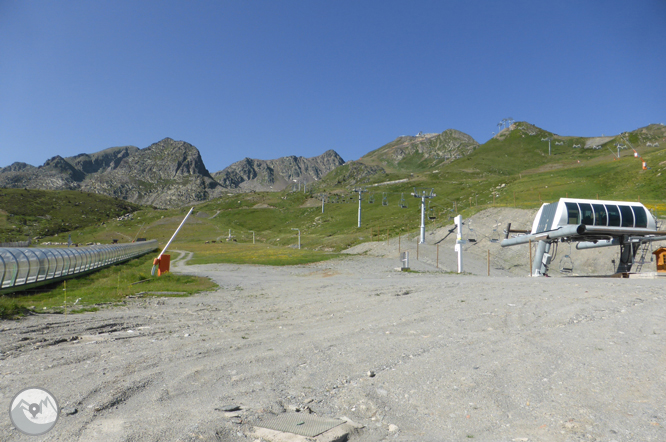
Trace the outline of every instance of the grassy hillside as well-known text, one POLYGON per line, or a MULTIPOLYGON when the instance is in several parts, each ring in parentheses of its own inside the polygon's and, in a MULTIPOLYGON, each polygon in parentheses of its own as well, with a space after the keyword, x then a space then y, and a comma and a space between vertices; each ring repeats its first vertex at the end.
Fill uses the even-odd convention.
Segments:
POLYGON ((478 146, 477 142, 468 135, 453 129, 449 129, 440 134, 422 134, 415 136, 402 136, 387 144, 364 155, 358 162, 364 164, 372 166, 378 166, 389 172, 413 172, 427 170, 450 162, 459 157, 466 156, 478 146))
POLYGON ((75 191, 56 191, 0 188, 0 242, 13 241, 23 241, 29 238, 54 235, 105 222, 111 218, 120 216, 137 210, 140 206, 106 196, 75 191))
MULTIPOLYGON (((304 192, 255 193, 228 195, 196 206, 194 214, 182 230, 172 248, 199 243, 201 256, 223 255, 221 243, 230 233, 238 243, 251 243, 254 230, 256 243, 279 247, 296 247, 300 228, 302 247, 309 250, 336 251, 370 239, 386 239, 387 233, 393 237, 399 232, 416 232, 420 223, 420 201, 410 195, 415 187, 433 187, 437 195, 430 202, 428 228, 451 224, 451 218, 457 213, 469 214, 493 205, 536 208, 543 202, 551 202, 563 197, 639 200, 662 216, 666 214, 666 128, 659 125, 648 126, 621 137, 604 139, 600 149, 584 148, 593 139, 559 136, 525 123, 517 123, 512 130, 507 129, 463 158, 428 169, 365 175, 366 169, 342 166, 304 192), (630 149, 623 149, 619 160, 609 150, 619 139, 624 145, 627 138, 652 168, 644 171, 630 149), (362 228, 357 228, 358 196, 350 191, 359 184, 360 175, 368 191, 363 196, 362 228), (322 214, 320 196, 323 192, 328 195, 328 201, 322 214), (400 179, 408 181, 390 185, 370 185, 400 179), (550 157, 548 151, 547 137, 553 137, 550 157), (402 196, 407 207, 399 207, 402 196), (660 142, 658 148, 646 145, 660 142), (384 198, 389 205, 381 205, 384 198)), ((73 230, 72 237, 75 242, 120 240, 127 241, 139 236, 157 239, 165 243, 189 208, 162 210, 141 207, 130 220, 107 219, 103 225, 99 220, 73 230)), ((68 220, 58 225, 73 224, 75 215, 68 220)))

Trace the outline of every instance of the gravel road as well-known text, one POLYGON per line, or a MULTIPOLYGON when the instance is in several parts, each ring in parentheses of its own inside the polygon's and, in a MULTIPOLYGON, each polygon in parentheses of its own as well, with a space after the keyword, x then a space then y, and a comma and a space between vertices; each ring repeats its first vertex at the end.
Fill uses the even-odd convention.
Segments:
MULTIPOLYGON (((446 274, 421 261, 411 266, 420 273, 397 272, 398 259, 352 255, 328 262, 290 267, 239 265, 176 266, 176 271, 210 276, 221 286, 218 291, 185 298, 143 298, 128 300, 126 306, 78 315, 40 315, 0 323, 0 401, 7 411, 12 396, 25 387, 42 386, 55 395, 64 411, 53 431, 33 439, 14 430, 5 411, 0 416, 0 441, 256 441, 250 434, 254 423, 273 415, 298 409, 325 417, 347 417, 366 427, 351 436, 351 441, 666 441, 666 305, 664 281, 602 278, 540 278, 446 274), (236 414, 220 411, 229 404, 242 407, 236 414)), ((470 263, 483 269, 484 261, 470 263)))

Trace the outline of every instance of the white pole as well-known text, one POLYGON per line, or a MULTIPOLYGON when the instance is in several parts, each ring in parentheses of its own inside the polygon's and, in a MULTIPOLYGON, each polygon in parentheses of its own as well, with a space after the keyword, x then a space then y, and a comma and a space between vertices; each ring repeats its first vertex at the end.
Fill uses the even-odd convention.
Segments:
POLYGON ((193 206, 178 227, 164 248, 157 258, 158 259, 162 256, 178 233, 181 228, 193 210, 193 206))
POLYGON ((459 215, 455 217, 454 221, 457 228, 457 238, 455 246, 455 250, 458 255, 458 273, 463 273, 463 265, 462 248, 463 244, 462 235, 462 217, 463 216, 459 215))
POLYGON ((421 217, 420 234, 420 238, 419 242, 421 243, 425 243, 425 196, 421 196, 421 217))
POLYGON ((358 200, 359 205, 358 206, 358 228, 362 227, 361 226, 361 196, 362 194, 360 190, 358 192, 359 195, 358 200))
POLYGON ((322 197, 322 213, 324 213, 325 197, 322 197))

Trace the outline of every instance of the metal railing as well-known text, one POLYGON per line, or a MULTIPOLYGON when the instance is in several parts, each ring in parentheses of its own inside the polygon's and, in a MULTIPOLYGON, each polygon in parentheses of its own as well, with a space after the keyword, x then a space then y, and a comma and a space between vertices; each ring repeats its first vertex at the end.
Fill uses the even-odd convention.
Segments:
POLYGON ((0 292, 19 291, 29 287, 63 279, 85 273, 115 264, 123 262, 150 252, 159 248, 156 240, 124 244, 103 245, 69 248, 0 248, 0 292))

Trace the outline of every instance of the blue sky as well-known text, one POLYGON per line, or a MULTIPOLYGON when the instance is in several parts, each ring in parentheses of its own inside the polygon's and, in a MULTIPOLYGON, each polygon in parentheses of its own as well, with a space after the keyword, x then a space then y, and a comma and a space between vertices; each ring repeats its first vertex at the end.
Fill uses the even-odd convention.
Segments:
POLYGON ((458 129, 482 143, 489 139, 503 117, 528 122, 561 135, 589 136, 615 134, 654 123, 666 123, 666 0, 450 1, 275 0, 271 1, 135 1, 0 0, 0 167, 20 160, 38 166, 52 156, 95 152, 111 146, 134 145, 143 148, 165 137, 187 141, 198 147, 211 173, 245 157, 269 159, 287 155, 315 156, 333 148, 346 160, 353 160, 401 135, 458 129))

